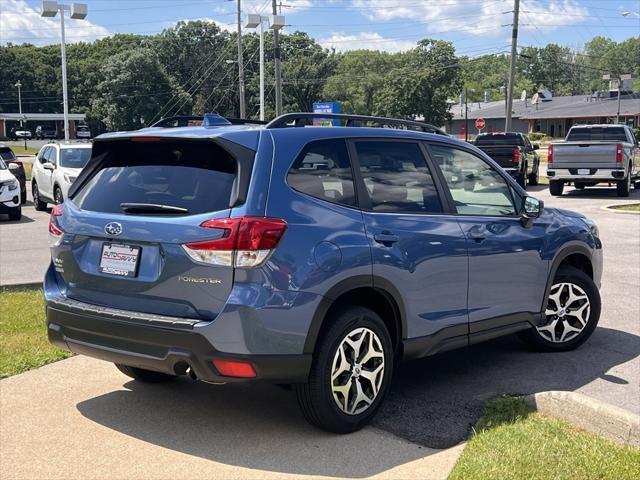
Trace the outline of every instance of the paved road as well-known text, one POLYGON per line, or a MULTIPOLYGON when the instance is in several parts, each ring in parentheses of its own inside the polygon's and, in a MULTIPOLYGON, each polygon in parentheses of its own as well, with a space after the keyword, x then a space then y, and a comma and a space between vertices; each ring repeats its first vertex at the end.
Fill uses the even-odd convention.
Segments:
MULTIPOLYGON (((550 390, 579 391, 640 414, 640 221, 640 216, 616 214, 602 210, 600 206, 640 199, 640 190, 634 190, 630 199, 619 200, 612 189, 596 188, 579 191, 568 188, 564 197, 549 197, 546 188, 538 187, 530 191, 549 205, 581 211, 598 222, 604 244, 605 266, 602 291, 603 307, 600 325, 589 342, 575 352, 552 354, 531 353, 513 336, 457 351, 449 352, 402 366, 396 376, 390 396, 374 423, 376 427, 427 447, 442 448, 454 445, 467 437, 471 426, 481 414, 485 400, 500 393, 529 393, 550 390)), ((48 260, 46 245, 46 215, 36 214, 31 206, 24 213, 33 221, 14 225, 0 223, 2 279, 8 274, 5 264, 20 270, 31 257, 30 269, 40 278, 48 260), (6 232, 16 232, 22 227, 22 237, 6 242, 6 232)), ((109 429, 124 429, 127 435, 143 434, 126 430, 122 425, 132 421, 140 431, 145 429, 140 423, 141 407, 150 395, 137 396, 139 387, 132 393, 103 393, 108 398, 131 398, 134 404, 130 413, 127 403, 117 403, 121 420, 105 422, 109 429)), ((227 407, 223 416, 247 415, 249 426, 258 415, 241 388, 233 387, 222 394, 232 407, 227 407)), ((246 390, 248 396, 268 395, 266 416, 298 415, 292 396, 285 392, 272 397, 265 393, 246 390), (275 405, 271 404, 274 398, 288 398, 275 405)), ((84 381, 97 384, 103 392, 120 391, 123 380, 108 374, 97 368, 83 373, 84 381)), ((174 408, 176 401, 183 398, 182 389, 163 390, 163 398, 170 404, 154 403, 152 408, 174 408)), ((70 378, 64 384, 70 389, 78 388, 72 377, 77 374, 72 362, 60 364, 70 378)), ((158 426, 152 425, 150 434, 142 438, 153 444, 158 426)), ((206 421, 214 425, 219 414, 215 407, 206 421)), ((232 428, 225 440, 233 443, 238 437, 232 428)), ((188 449, 192 454, 191 447, 167 446, 167 439, 160 442, 165 448, 188 449)), ((203 385, 189 388, 208 393, 210 387, 203 385)), ((49 405, 58 405, 58 398, 46 396, 49 405)), ((288 428, 302 428, 294 421, 287 424, 288 428)), ((187 443, 194 441, 190 434, 184 433, 187 443)), ((33 383, 34 391, 40 392, 41 386, 33 383)), ((3 396, 8 387, 3 381, 3 396)), ((56 407, 57 411, 64 412, 65 407, 56 407)), ((94 415, 101 415, 97 407, 94 415)), ((198 413, 189 407, 189 412, 198 413)))
POLYGON ((47 227, 50 215, 48 211, 40 212, 36 211, 32 202, 30 182, 27 181, 28 201, 23 207, 21 220, 17 222, 9 222, 7 216, 0 215, 0 286, 27 283, 41 282, 50 259, 48 243, 48 232, 47 227))

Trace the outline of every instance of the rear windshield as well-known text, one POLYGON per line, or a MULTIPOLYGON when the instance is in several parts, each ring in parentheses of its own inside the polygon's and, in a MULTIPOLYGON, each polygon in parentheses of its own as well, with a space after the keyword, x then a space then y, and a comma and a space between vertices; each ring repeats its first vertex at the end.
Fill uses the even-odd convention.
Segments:
POLYGON ((84 168, 89 159, 91 155, 91 148, 65 148, 61 150, 60 159, 60 163, 62 167, 71 168, 84 168))
POLYGON ((627 140, 625 129, 621 127, 572 127, 566 139, 568 141, 619 141, 626 142, 627 140))
POLYGON ((11 160, 16 159, 12 150, 8 148, 0 148, 0 159, 5 160, 11 160))
POLYGON ((475 144, 479 146, 502 145, 507 145, 512 146, 516 145, 523 146, 522 137, 518 135, 508 134, 496 134, 494 135, 481 135, 476 138, 475 144))
POLYGON ((85 126, 78 126, 77 129, 77 131, 89 131, 89 127, 85 126))
MULTIPOLYGON (((124 213, 122 204, 159 205, 184 209, 183 214, 197 214, 222 210, 230 207, 235 179, 237 178, 237 162, 222 148, 210 142, 179 142, 135 143, 127 141, 109 145, 105 158, 99 165, 99 169, 81 188, 73 197, 73 202, 79 207, 86 210, 111 213, 124 213)), ((93 165, 87 168, 94 169, 93 165)))

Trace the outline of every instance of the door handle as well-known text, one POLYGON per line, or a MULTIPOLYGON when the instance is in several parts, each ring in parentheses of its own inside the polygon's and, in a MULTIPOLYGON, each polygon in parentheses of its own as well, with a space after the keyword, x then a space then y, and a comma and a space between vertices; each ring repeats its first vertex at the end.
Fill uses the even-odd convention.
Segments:
POLYGON ((389 232, 383 232, 374 235, 374 240, 379 243, 383 244, 385 246, 390 246, 394 243, 398 242, 399 241, 399 237, 389 232))
POLYGON ((470 239, 474 240, 476 243, 480 243, 486 239, 486 232, 478 226, 477 225, 472 227, 467 231, 467 237, 470 239))

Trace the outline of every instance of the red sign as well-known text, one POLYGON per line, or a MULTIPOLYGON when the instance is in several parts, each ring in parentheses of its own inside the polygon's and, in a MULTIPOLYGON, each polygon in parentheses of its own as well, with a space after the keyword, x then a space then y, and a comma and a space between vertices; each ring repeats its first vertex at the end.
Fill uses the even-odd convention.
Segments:
POLYGON ((475 126, 478 130, 482 130, 485 126, 485 120, 482 118, 477 118, 475 122, 475 126))

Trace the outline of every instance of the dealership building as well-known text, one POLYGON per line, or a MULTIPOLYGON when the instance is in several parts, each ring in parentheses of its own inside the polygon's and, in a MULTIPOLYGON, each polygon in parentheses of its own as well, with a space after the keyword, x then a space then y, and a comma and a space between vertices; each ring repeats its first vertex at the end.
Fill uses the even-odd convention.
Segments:
MULTIPOLYGON (((35 130, 38 125, 55 126, 59 137, 64 137, 64 115, 57 113, 8 113, 0 112, 0 139, 7 139, 12 128, 20 129, 20 121, 22 121, 23 127, 35 134, 35 130)), ((69 138, 72 139, 76 138, 76 122, 84 122, 86 118, 86 114, 69 113, 69 138)))
MULTIPOLYGON (((615 123, 618 116, 619 122, 634 127, 640 126, 640 93, 621 92, 619 103, 617 89, 586 95, 564 96, 555 97, 549 91, 539 92, 531 98, 514 99, 512 113, 512 130, 523 133, 540 132, 552 137, 564 137, 571 126, 575 124, 602 124, 615 123)), ((465 102, 455 103, 450 109, 453 117, 444 127, 452 135, 465 137, 465 125, 468 125, 469 136, 473 138, 478 132, 475 126, 476 119, 481 118, 486 121, 482 133, 505 130, 506 100, 467 103, 467 121, 465 121, 465 102)))

